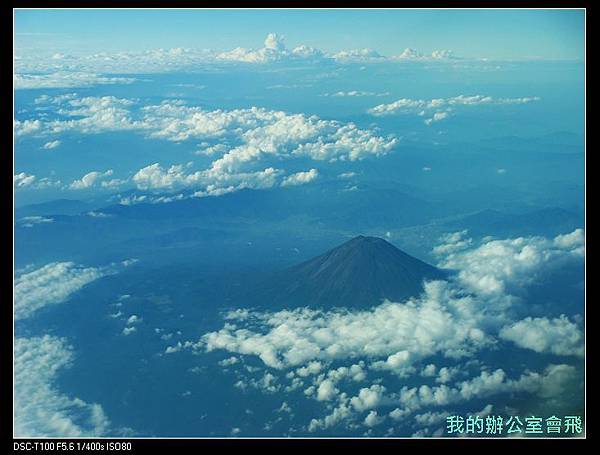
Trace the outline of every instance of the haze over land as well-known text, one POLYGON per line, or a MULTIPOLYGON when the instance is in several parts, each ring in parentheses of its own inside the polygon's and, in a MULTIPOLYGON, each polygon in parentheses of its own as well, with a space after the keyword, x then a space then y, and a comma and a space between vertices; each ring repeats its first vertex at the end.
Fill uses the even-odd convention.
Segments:
POLYGON ((286 12, 194 12, 139 15, 162 31, 162 45, 129 20, 133 12, 16 12, 15 63, 15 434, 34 436, 444 436, 448 415, 557 416, 584 414, 584 106, 583 13, 574 11, 481 12, 404 12, 323 12, 335 25, 320 33, 307 34, 310 11, 289 18, 289 30, 281 29, 286 12), (464 25, 461 35, 446 28, 453 13, 464 25), (204 23, 221 24, 221 33, 195 32, 204 23), (354 37, 357 22, 373 33, 354 37), (241 16, 249 22, 234 33, 241 16), (110 13, 115 31, 107 34, 110 13))

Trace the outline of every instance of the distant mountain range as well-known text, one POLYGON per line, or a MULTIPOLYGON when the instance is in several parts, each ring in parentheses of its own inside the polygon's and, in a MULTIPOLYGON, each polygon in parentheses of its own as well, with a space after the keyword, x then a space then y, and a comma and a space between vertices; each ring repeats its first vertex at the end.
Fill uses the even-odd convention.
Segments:
POLYGON ((500 236, 533 235, 553 236, 570 232, 577 228, 583 227, 584 222, 583 214, 577 214, 561 208, 549 207, 524 213, 512 214, 490 209, 481 211, 443 223, 444 230, 452 231, 453 230, 468 229, 470 235, 480 236, 491 235, 500 236))
POLYGON ((335 307, 358 308, 367 308, 380 303, 385 298, 396 301, 419 295, 423 289, 423 281, 427 279, 442 279, 446 276, 445 272, 407 254, 381 238, 359 236, 319 256, 276 273, 267 280, 243 295, 249 303, 274 309, 302 306, 323 309, 330 309, 335 307))
POLYGON ((32 204, 21 207, 15 208, 15 215, 16 219, 28 216, 68 215, 76 215, 94 208, 92 204, 80 200, 62 199, 58 199, 50 201, 36 204, 32 204))
MULTIPOLYGON (((228 222, 246 220, 270 221, 300 216, 326 220, 328 224, 339 226, 365 229, 383 224, 406 226, 425 223, 440 215, 448 214, 443 206, 432 204, 421 198, 415 197, 396 189, 379 189, 366 186, 360 189, 346 190, 347 182, 334 181, 311 187, 287 188, 283 191, 272 191, 245 189, 218 197, 190 198, 173 201, 167 204, 159 203, 141 203, 125 205, 106 200, 102 203, 98 201, 76 201, 63 199, 19 207, 15 211, 16 219, 29 216, 70 215, 80 214, 94 210, 123 219, 152 220, 172 219, 202 220, 203 225, 210 221, 224 220, 228 222), (363 217, 357 217, 355 213, 361 213, 363 217), (322 197, 325 191, 328 197, 322 197)), ((137 195, 148 196, 132 190, 120 193, 122 197, 137 195)))

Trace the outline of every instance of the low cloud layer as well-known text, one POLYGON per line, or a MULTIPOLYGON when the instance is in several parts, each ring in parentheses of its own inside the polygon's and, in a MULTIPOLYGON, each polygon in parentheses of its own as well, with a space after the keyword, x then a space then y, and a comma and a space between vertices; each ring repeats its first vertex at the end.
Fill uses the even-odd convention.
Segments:
POLYGON ((236 324, 227 326, 218 332, 207 334, 203 339, 207 350, 222 349, 242 354, 258 356, 267 366, 278 369, 301 365, 313 360, 328 361, 369 357, 381 357, 393 368, 400 369, 409 367, 420 359, 439 353, 455 358, 467 355, 475 347, 486 342, 484 335, 476 326, 475 321, 470 319, 457 319, 454 308, 450 305, 452 298, 446 284, 442 282, 426 283, 425 295, 418 301, 399 303, 385 302, 372 310, 356 312, 321 312, 303 308, 295 310, 253 315, 254 324, 259 323, 264 327, 264 333, 239 330, 236 324))
MULTIPOLYGON (((208 168, 197 169, 193 162, 164 167, 159 163, 150 164, 136 171, 132 177, 114 179, 112 170, 92 171, 73 181, 63 189, 80 190, 95 188, 115 189, 132 184, 143 190, 165 190, 194 189, 193 196, 216 196, 247 188, 259 189, 272 187, 279 183, 284 186, 311 182, 319 174, 317 169, 286 175, 285 171, 269 164, 287 160, 308 159, 318 162, 357 161, 390 153, 399 141, 393 136, 384 137, 377 135, 375 131, 358 128, 355 124, 321 119, 317 117, 258 108, 210 111, 175 100, 166 101, 156 105, 140 105, 137 101, 109 96, 80 98, 73 93, 56 97, 39 97, 35 102, 56 112, 61 118, 52 119, 15 121, 15 132, 18 137, 29 136, 49 137, 67 132, 83 134, 97 134, 120 131, 136 132, 151 139, 179 142, 202 140, 198 153, 214 158, 208 168)), ((19 188, 34 188, 42 182, 33 175, 21 173, 14 176, 15 186, 19 188)))

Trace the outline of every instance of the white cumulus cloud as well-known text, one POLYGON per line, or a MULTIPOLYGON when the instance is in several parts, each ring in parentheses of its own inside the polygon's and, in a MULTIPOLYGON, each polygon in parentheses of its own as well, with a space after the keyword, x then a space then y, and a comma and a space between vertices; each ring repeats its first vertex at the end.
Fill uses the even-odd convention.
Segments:
POLYGON ((292 174, 284 178, 280 186, 296 186, 305 184, 314 181, 318 176, 318 170, 313 168, 308 171, 300 172, 292 174))
POLYGON ((558 355, 573 355, 582 357, 584 355, 583 332, 581 327, 571 321, 566 316, 562 315, 557 318, 535 318, 529 317, 506 326, 500 331, 500 336, 505 339, 514 342, 517 346, 535 351, 541 353, 550 353, 558 355))
MULTIPOLYGON (((36 134, 47 136, 73 131, 83 134, 97 134, 115 131, 136 131, 150 138, 180 142, 194 139, 206 144, 201 153, 215 157, 208 167, 191 171, 190 167, 193 163, 172 165, 165 169, 158 163, 151 164, 137 171, 131 180, 107 179, 113 171, 93 171, 69 184, 71 189, 86 189, 99 185, 104 188, 116 188, 129 182, 141 189, 163 189, 194 188, 199 190, 197 195, 219 195, 245 188, 269 188, 279 183, 277 178, 282 172, 269 164, 302 156, 317 161, 355 161, 384 155, 392 151, 399 140, 393 136, 383 137, 370 130, 358 128, 355 124, 321 119, 317 117, 258 108, 208 111, 176 100, 170 100, 154 105, 141 105, 136 101, 109 96, 80 98, 71 95, 58 97, 39 97, 36 101, 56 109, 66 119, 36 121, 34 129, 25 125, 29 120, 15 124, 21 135, 36 134), (256 169, 259 162, 265 162, 262 172, 256 169)), ((311 170, 285 179, 283 185, 305 183, 316 177, 317 170, 311 170)), ((36 177, 24 175, 15 176, 15 185, 28 186, 36 177)))
POLYGON ((573 232, 550 239, 542 237, 520 237, 515 239, 495 240, 484 242, 474 248, 467 248, 473 241, 465 237, 465 233, 456 233, 454 237, 450 237, 446 246, 436 249, 438 253, 443 252, 448 254, 439 262, 441 267, 458 270, 461 283, 467 288, 483 294, 502 294, 509 288, 526 284, 534 280, 538 271, 560 265, 562 261, 576 259, 583 257, 584 251, 584 233, 582 229, 577 229, 573 232))
POLYGON ((73 181, 69 186, 70 189, 77 190, 87 189, 93 187, 97 183, 108 177, 112 176, 114 170, 110 170, 104 171, 106 172, 93 171, 86 174, 80 179, 73 181))

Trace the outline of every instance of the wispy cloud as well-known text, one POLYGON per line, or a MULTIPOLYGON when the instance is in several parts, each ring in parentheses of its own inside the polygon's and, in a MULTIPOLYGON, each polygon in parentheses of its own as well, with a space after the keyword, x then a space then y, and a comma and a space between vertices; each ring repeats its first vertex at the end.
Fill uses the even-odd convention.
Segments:
POLYGON ((61 145, 61 141, 59 140, 55 140, 47 142, 43 145, 43 149, 48 150, 54 149, 60 146, 61 145))
POLYGON ((379 117, 401 114, 414 114, 424 117, 428 117, 424 121, 425 124, 430 125, 435 122, 438 122, 447 118, 458 109, 479 106, 521 105, 539 101, 540 97, 500 98, 495 98, 490 96, 478 95, 459 95, 451 98, 440 98, 428 100, 404 98, 398 100, 391 103, 378 105, 368 110, 369 114, 379 117))
POLYGON ((130 77, 114 77, 102 76, 98 74, 79 72, 72 72, 63 71, 47 74, 14 74, 14 85, 15 89, 44 89, 89 87, 97 85, 130 84, 136 80, 130 77))
POLYGON ((41 337, 27 338, 16 338, 14 342, 15 406, 14 427, 15 435, 21 437, 64 437, 103 436, 111 430, 111 424, 101 405, 84 401, 76 397, 71 397, 59 391, 55 383, 56 378, 60 370, 70 367, 74 357, 72 347, 62 338, 46 335, 41 337))
POLYGON ((16 276, 14 284, 14 304, 15 320, 24 319, 30 317, 41 308, 67 301, 72 295, 90 283, 107 275, 115 273, 122 267, 131 265, 131 262, 126 261, 120 264, 113 264, 103 267, 86 267, 70 262, 53 262, 33 270, 26 270, 16 276))

